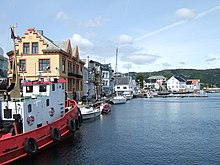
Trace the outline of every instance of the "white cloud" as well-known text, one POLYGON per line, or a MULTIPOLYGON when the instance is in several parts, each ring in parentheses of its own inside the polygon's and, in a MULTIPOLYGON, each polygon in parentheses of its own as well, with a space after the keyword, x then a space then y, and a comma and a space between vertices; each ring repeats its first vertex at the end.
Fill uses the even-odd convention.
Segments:
POLYGON ((180 62, 180 65, 185 65, 187 63, 183 62, 180 62))
POLYGON ((134 38, 128 35, 123 34, 117 37, 117 43, 120 44, 132 44, 134 39, 132 39, 134 38))
POLYGON ((207 56, 205 61, 208 62, 212 62, 219 61, 220 59, 220 53, 215 53, 211 54, 207 54, 209 55, 207 56))
POLYGON ((80 48, 81 49, 83 50, 88 49, 93 47, 94 45, 91 41, 85 38, 84 38, 78 34, 74 34, 73 37, 73 44, 77 44, 80 48))
POLYGON ((102 17, 101 16, 97 16, 99 17, 96 17, 92 19, 82 22, 79 23, 79 26, 82 27, 87 27, 85 28, 92 27, 101 27, 102 26, 104 21, 102 17))
POLYGON ((163 69, 167 69, 172 66, 172 65, 166 62, 167 63, 162 63, 163 69))
POLYGON ((126 64, 124 64, 123 67, 124 68, 128 70, 132 68, 132 64, 128 63, 126 64))
POLYGON ((182 9, 178 9, 176 12, 176 15, 181 18, 188 20, 190 20, 196 17, 196 12, 195 14, 194 10, 187 8, 180 8, 182 9))
POLYGON ((66 20, 70 19, 70 17, 62 11, 59 11, 56 16, 56 19, 61 20, 66 20))
POLYGON ((143 52, 138 52, 128 55, 124 55, 122 58, 123 61, 125 61, 133 63, 138 65, 142 65, 151 64, 155 62, 159 57, 160 59, 160 56, 150 54, 143 52))

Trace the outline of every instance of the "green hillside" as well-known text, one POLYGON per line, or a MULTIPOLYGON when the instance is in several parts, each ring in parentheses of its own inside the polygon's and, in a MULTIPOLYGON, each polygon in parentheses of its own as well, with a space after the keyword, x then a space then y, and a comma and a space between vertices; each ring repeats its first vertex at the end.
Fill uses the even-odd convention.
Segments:
POLYGON ((220 69, 208 69, 204 70, 190 69, 168 69, 170 70, 165 70, 154 72, 147 72, 137 73, 138 76, 142 76, 141 75, 145 78, 147 78, 150 76, 163 76, 167 78, 168 80, 171 76, 175 75, 178 75, 183 77, 186 79, 200 79, 200 82, 207 85, 211 85, 213 86, 220 87, 220 69))

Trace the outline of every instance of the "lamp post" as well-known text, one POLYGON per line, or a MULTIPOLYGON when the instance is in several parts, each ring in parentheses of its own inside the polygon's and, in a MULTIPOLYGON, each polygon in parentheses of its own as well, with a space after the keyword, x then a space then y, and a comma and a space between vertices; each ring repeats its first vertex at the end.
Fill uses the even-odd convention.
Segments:
POLYGON ((57 67, 54 69, 56 70, 57 78, 58 80, 59 76, 58 78, 59 68, 57 67))
POLYGON ((50 66, 48 66, 46 67, 47 75, 47 80, 50 81, 49 78, 49 74, 50 66))
POLYGON ((22 75, 22 80, 24 83, 24 69, 25 68, 21 67, 22 75))

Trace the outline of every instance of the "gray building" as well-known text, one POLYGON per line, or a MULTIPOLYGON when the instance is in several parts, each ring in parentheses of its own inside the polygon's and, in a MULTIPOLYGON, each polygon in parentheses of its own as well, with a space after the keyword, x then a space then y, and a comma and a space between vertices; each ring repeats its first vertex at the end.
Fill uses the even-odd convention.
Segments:
POLYGON ((83 60, 85 62, 84 69, 84 95, 87 96, 89 97, 87 98, 91 98, 100 99, 98 98, 102 96, 106 95, 105 96, 113 94, 114 90, 114 85, 113 72, 114 72, 112 69, 111 64, 102 64, 99 62, 91 60, 89 60, 89 56, 87 56, 87 58, 83 60))
POLYGON ((5 90, 8 83, 7 79, 8 75, 7 73, 8 71, 8 60, 5 56, 4 58, 4 52, 2 48, 0 46, 0 90, 5 90))

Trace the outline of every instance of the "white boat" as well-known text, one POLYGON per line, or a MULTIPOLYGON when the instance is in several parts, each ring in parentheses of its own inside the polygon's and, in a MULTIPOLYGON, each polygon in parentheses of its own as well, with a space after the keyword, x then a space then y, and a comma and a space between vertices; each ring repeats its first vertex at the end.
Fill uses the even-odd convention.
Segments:
POLYGON ((101 111, 100 110, 99 108, 94 107, 91 105, 82 105, 84 106, 79 107, 82 115, 82 119, 85 120, 95 118, 99 116, 100 116, 101 111))
POLYGON ((148 92, 146 92, 145 97, 148 98, 153 98, 154 97, 152 93, 148 92))
POLYGON ((112 100, 113 104, 123 104, 127 102, 125 101, 127 101, 125 96, 115 96, 115 98, 114 96, 112 100))
POLYGON ((131 100, 133 97, 133 95, 131 91, 129 92, 130 91, 126 91, 122 94, 126 97, 127 100, 131 100))
POLYGON ((118 46, 116 49, 116 62, 115 77, 116 75, 115 80, 115 89, 116 95, 117 96, 114 96, 112 100, 109 102, 112 102, 114 104, 123 104, 127 102, 125 101, 127 101, 125 96, 121 95, 122 93, 121 92, 123 91, 120 91, 116 90, 117 88, 118 83, 117 68, 117 62, 118 50, 118 46))

